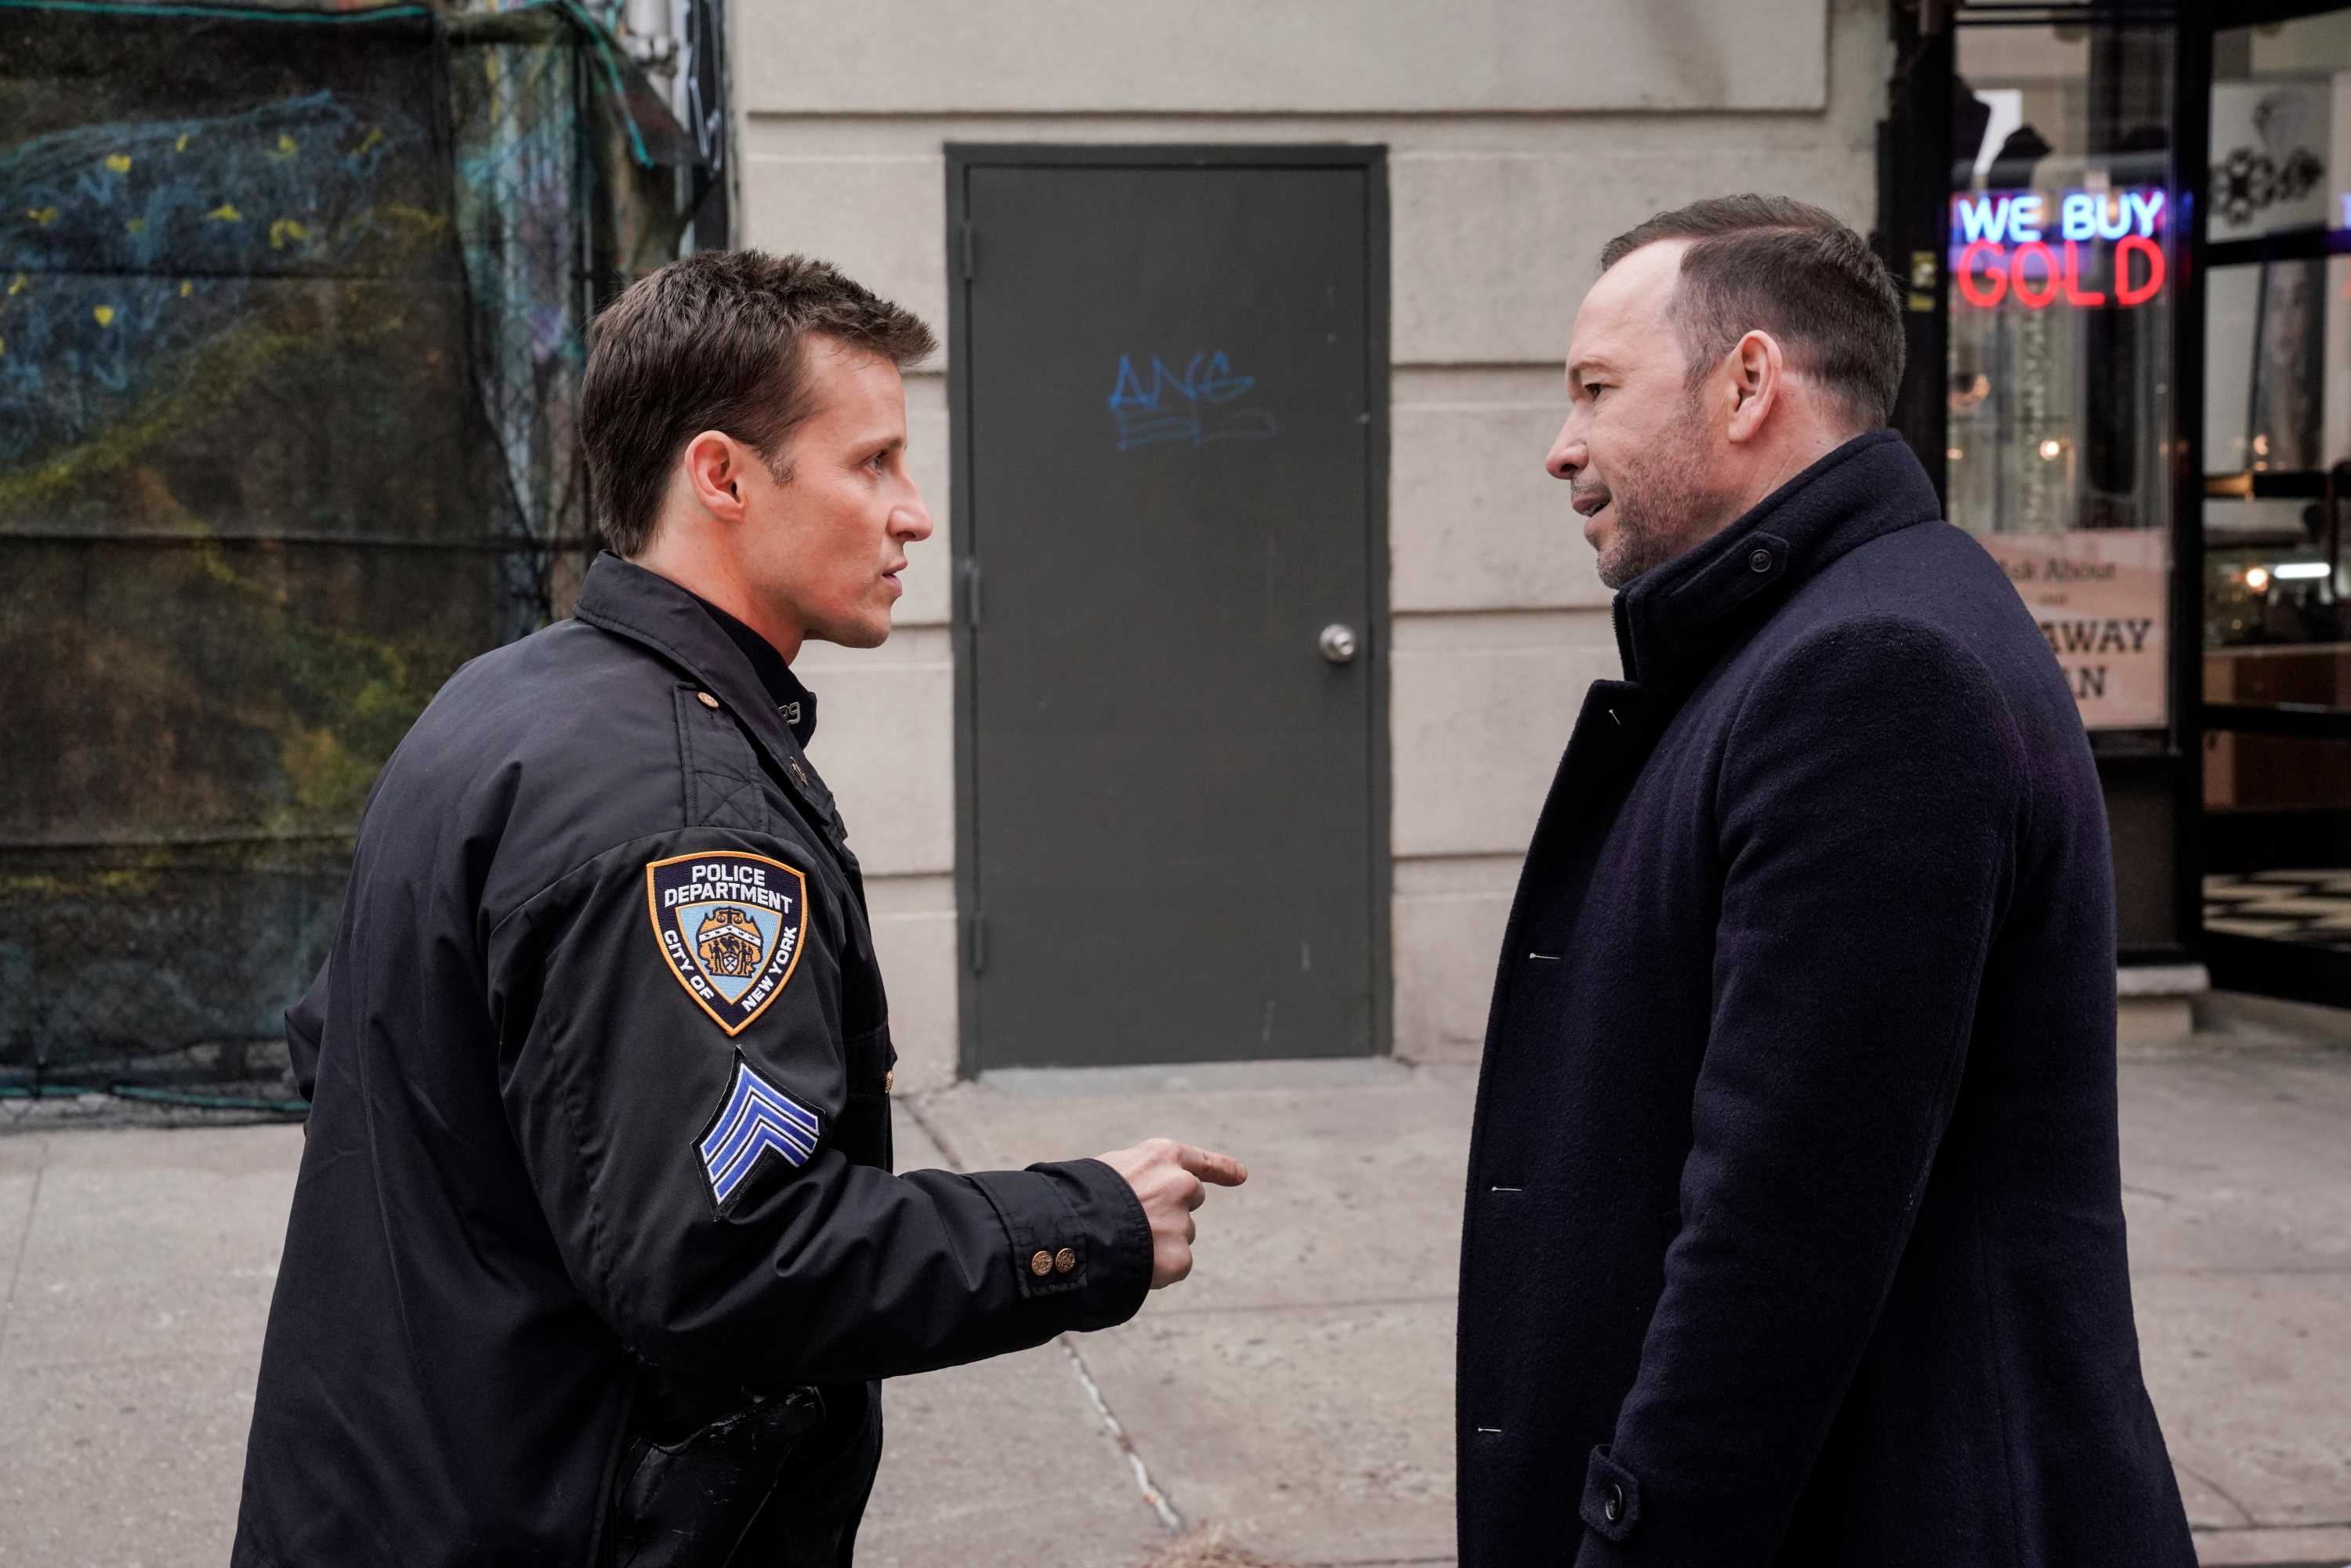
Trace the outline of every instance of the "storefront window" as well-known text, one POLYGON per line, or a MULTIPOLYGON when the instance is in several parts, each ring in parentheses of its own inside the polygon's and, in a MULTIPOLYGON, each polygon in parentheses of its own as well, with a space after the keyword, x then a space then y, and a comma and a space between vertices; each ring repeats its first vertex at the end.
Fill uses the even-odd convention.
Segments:
POLYGON ((2334 253, 2329 235, 2351 229, 2351 12, 2336 12, 2265 26, 2216 32, 2211 111, 2211 204, 2208 225, 2205 444, 2206 697, 2216 702, 2285 701, 2351 706, 2351 658, 2344 648, 2351 567, 2342 549, 2340 513, 2351 499, 2351 258, 2334 253))
POLYGON ((2172 315, 2183 237, 2172 159, 2172 37, 2168 27, 1965 26, 1959 31, 1950 219, 1948 496, 1951 519, 1974 533, 2010 572, 2063 666, 2087 725, 2095 729, 2161 729, 2168 724, 2168 577, 2173 503, 2169 463, 2172 315))
POLYGON ((2351 508, 2351 9, 2217 31, 2212 36, 2210 193, 2205 262, 2204 724, 2205 931, 2215 982, 2338 1003, 2351 993, 2351 598, 2345 517, 2351 508))

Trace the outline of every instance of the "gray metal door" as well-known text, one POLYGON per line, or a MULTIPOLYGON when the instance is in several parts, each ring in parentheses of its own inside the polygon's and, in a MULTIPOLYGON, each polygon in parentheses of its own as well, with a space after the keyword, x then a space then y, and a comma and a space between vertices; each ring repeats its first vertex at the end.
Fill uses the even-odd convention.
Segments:
POLYGON ((1384 174, 1376 150, 973 149, 950 149, 950 226, 961 278, 952 353, 957 462, 954 543, 968 590, 958 611, 964 1062, 970 1069, 1362 1054, 1384 1045, 1385 758, 1384 738, 1384 174))

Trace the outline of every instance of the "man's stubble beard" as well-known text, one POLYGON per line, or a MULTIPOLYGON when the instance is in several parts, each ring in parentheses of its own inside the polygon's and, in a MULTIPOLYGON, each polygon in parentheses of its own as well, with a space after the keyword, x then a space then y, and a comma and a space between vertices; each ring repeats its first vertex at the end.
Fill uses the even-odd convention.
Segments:
POLYGON ((1693 476, 1693 468, 1703 461, 1705 423, 1698 396, 1694 389, 1686 398, 1674 423, 1657 438, 1656 454, 1625 465, 1607 482, 1616 517, 1615 536, 1597 558, 1598 573, 1605 586, 1619 591, 1641 576, 1680 557, 1713 533, 1722 520, 1723 499, 1693 476))

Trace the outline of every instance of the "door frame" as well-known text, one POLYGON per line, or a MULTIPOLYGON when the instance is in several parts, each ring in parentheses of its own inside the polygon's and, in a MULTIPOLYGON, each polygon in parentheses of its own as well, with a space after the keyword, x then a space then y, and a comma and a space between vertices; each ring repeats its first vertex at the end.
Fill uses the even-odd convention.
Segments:
POLYGON ((950 643, 954 664, 955 841, 953 888, 956 904, 958 1077, 971 1079, 984 1071, 977 988, 984 941, 977 862, 977 683, 975 609, 985 610, 984 589, 973 568, 976 543, 969 290, 986 254, 972 227, 968 191, 970 172, 982 168, 1268 168, 1353 170, 1365 175, 1366 621, 1362 636, 1369 727, 1369 854, 1372 1057, 1392 1055, 1394 1014, 1389 643, 1390 224, 1385 146, 1353 144, 947 143, 946 255, 948 300, 946 390, 950 438, 950 558, 953 585, 950 643))

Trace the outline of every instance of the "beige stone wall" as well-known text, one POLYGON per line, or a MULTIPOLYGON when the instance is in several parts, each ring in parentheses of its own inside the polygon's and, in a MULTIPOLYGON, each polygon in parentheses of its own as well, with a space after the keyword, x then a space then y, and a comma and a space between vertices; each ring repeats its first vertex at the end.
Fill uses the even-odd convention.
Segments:
MULTIPOLYGON (((1392 214, 1391 673, 1395 1047, 1418 1059, 1475 1054, 1501 923, 1531 822, 1587 683, 1617 673, 1604 589, 1559 486, 1540 467, 1563 405, 1559 369, 1571 321, 1604 238, 1667 205, 1735 189, 1773 190, 1823 203, 1865 229, 1875 203, 1875 131, 1889 67, 1883 0, 1199 0, 1154 21, 1136 9, 1031 0, 948 8, 920 0, 767 0, 744 9, 737 58, 744 244, 822 255, 944 328, 946 317, 945 142, 1370 142, 1388 147, 1392 214)), ((914 556, 894 638, 873 653, 813 648, 799 666, 824 703, 814 755, 841 799, 868 874, 906 1084, 943 1082, 955 1069, 956 950, 946 411, 936 371, 910 380, 916 466, 940 529, 914 556)))
POLYGON ((742 10, 743 58, 769 68, 735 72, 748 112, 816 114, 1278 114, 1628 110, 1821 110, 1827 91, 1823 0, 1188 0, 1181 6, 1107 5, 1096 0, 993 0, 951 6, 930 0, 762 0, 742 10))

